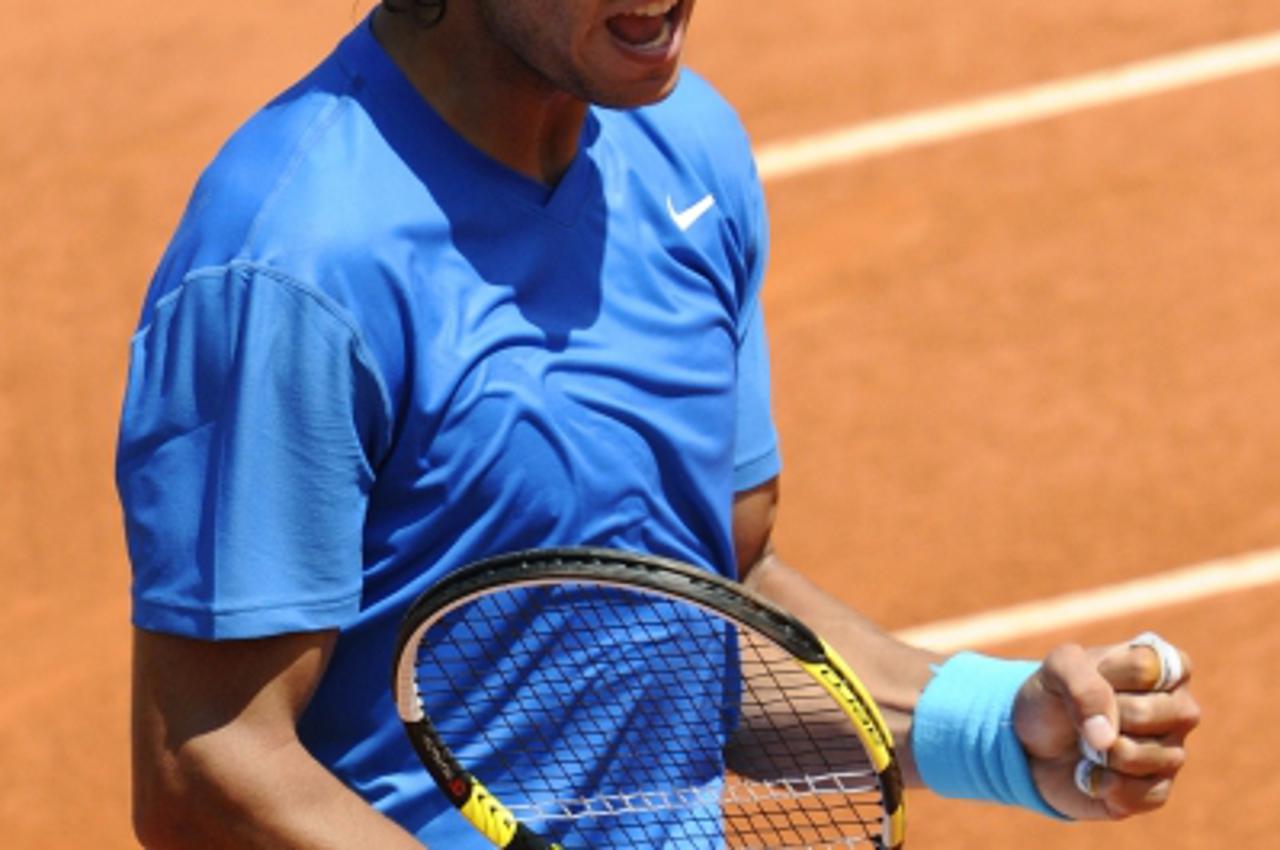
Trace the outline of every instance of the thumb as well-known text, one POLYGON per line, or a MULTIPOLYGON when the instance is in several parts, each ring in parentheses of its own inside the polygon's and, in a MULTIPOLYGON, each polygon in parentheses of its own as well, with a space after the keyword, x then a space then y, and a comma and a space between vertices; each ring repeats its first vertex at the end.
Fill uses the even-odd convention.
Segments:
POLYGON ((1114 744, 1118 736, 1115 722, 1105 714, 1094 714, 1086 717, 1080 724, 1080 731, 1082 739, 1094 750, 1098 752, 1105 752, 1114 744))
POLYGON ((1105 752, 1114 744, 1118 736, 1119 710, 1114 688, 1100 672, 1097 660, 1078 645, 1070 644, 1056 648, 1048 655, 1042 669, 1042 682, 1046 690, 1060 699, 1076 731, 1087 744, 1098 752, 1105 752))

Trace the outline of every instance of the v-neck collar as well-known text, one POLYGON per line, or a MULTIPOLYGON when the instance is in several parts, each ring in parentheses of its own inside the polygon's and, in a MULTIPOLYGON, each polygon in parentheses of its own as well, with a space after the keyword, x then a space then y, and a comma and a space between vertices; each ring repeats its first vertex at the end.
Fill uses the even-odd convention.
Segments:
POLYGON ((387 110, 383 118, 401 124, 401 128, 434 140, 431 148, 405 152, 415 169, 442 167, 438 159, 442 152, 451 160, 448 164, 466 171, 475 182, 477 191, 496 191, 565 225, 572 224, 580 210, 592 168, 591 147, 599 133, 599 124, 593 108, 587 111, 577 151, 565 173, 554 187, 550 187, 502 163, 473 145, 444 120, 430 103, 418 92, 374 36, 371 14, 346 37, 338 47, 338 59, 347 72, 368 88, 369 92, 387 110))

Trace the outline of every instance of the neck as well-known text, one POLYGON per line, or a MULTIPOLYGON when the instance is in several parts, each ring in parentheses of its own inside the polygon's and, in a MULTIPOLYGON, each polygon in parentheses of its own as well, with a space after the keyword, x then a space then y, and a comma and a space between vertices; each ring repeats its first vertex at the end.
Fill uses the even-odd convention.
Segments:
POLYGON ((449 125, 471 144, 510 168, 548 185, 554 185, 568 168, 577 152, 588 103, 557 89, 513 55, 493 44, 483 33, 484 22, 466 12, 469 4, 451 4, 448 15, 437 25, 426 29, 415 23, 410 15, 375 11, 374 35, 411 83, 449 125))

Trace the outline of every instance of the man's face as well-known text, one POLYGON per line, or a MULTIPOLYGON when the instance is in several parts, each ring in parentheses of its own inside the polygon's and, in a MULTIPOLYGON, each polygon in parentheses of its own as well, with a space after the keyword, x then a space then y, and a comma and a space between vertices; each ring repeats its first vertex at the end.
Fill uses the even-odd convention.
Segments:
POLYGON ((662 99, 675 84, 687 25, 695 0, 479 0, 483 18, 494 41, 555 87, 585 101, 616 107, 636 106, 662 99))

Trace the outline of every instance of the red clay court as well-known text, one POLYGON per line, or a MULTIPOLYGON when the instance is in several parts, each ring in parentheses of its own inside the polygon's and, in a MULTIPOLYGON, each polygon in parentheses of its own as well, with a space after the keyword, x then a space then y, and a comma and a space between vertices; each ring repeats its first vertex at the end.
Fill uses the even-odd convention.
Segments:
MULTIPOLYGON (((975 614, 1280 547, 1280 66, 1276 62, 980 131, 966 130, 767 180, 775 234, 766 305, 774 354, 775 401, 787 466, 779 543, 787 557, 895 629, 975 614)), ((199 170, 228 133, 267 98, 310 67, 368 8, 369 2, 226 1, 213 8, 122 0, 108 5, 44 5, 12 19, 0 41, 5 130, 0 136, 0 471, 0 569, 7 591, 0 607, 1 820, 8 846, 129 848, 127 567, 112 481, 113 445, 129 337, 146 282, 199 170)), ((1073 4, 916 0, 798 0, 771 4, 700 0, 689 61, 735 101, 760 148, 961 103, 1280 32, 1280 5, 1271 0, 1086 0, 1073 4)), ((1275 723, 1280 651, 1280 584, 1093 620, 1068 632, 1086 642, 1121 640, 1153 627, 1192 653, 1204 718, 1179 787, 1166 811, 1123 824, 1059 826, 1028 814, 973 808, 912 794, 909 843, 914 848, 1269 847, 1280 827, 1280 734, 1275 723)), ((1038 632, 986 648, 1038 655, 1066 634, 1038 632)))

